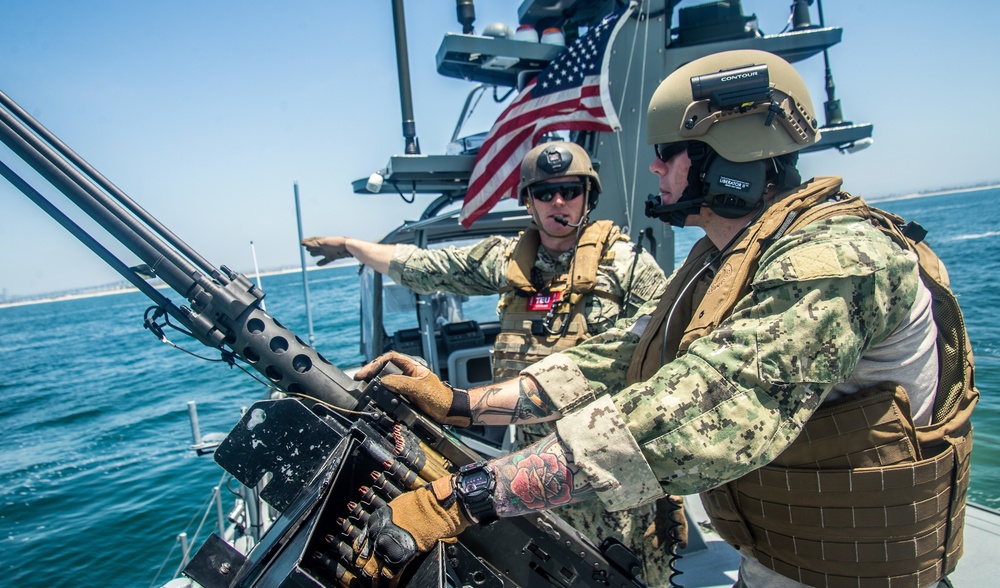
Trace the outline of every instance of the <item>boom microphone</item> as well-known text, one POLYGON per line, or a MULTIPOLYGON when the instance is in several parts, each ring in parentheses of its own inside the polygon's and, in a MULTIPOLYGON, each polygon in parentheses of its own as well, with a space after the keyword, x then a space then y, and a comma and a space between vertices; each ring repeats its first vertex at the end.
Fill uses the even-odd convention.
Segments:
POLYGON ((691 200, 685 200, 670 204, 662 204, 658 194, 648 194, 645 206, 645 216, 649 218, 662 218, 662 216, 675 212, 694 207, 695 208, 699 207, 706 202, 704 197, 702 197, 691 200))
POLYGON ((566 219, 561 216, 554 216, 554 220, 560 224, 567 227, 579 228, 584 222, 584 218, 581 218, 579 222, 575 223, 571 223, 566 219))

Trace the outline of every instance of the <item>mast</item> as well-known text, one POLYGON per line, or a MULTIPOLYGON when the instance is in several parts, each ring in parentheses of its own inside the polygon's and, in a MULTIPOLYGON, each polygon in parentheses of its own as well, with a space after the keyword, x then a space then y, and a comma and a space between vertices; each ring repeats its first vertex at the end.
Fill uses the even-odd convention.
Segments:
POLYGON ((405 18, 403 0, 393 0, 392 5, 395 40, 402 120, 402 127, 405 144, 404 153, 408 155, 420 154, 419 142, 416 134, 413 110, 408 58, 405 18))
MULTIPOLYGON (((828 50, 825 46, 822 50, 825 69, 825 86, 827 99, 824 103, 825 119, 825 127, 832 127, 851 123, 844 123, 840 100, 836 98, 836 90, 829 59, 828 50)), ((813 0, 796 0, 792 7, 793 30, 799 30, 812 28, 809 13, 809 7, 813 0)), ((820 29, 825 27, 822 5, 822 0, 816 0, 818 11, 820 29)))

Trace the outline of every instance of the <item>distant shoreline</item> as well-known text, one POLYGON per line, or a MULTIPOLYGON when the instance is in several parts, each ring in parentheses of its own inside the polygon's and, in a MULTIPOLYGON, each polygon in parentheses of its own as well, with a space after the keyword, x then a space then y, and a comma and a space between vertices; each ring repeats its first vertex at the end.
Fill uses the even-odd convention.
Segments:
MULTIPOLYGON (((31 299, 0 303, 0 308, 24 306, 52 302, 65 301, 84 298, 99 297, 139 291, 134 287, 122 287, 119 288, 74 294, 54 295, 31 299)), ((163 288, 167 286, 156 286, 157 289, 163 288)))
POLYGON ((967 192, 975 192, 990 189, 1000 188, 1000 184, 990 184, 990 185, 951 189, 928 192, 920 192, 901 195, 887 196, 874 199, 865 199, 871 202, 881 202, 912 199, 944 195, 967 192))
MULTIPOLYGON (((121 286, 119 287, 108 287, 104 289, 94 289, 76 293, 41 295, 37 298, 7 302, 0 302, 0 309, 38 304, 73 300, 138 292, 139 290, 133 286, 121 286)), ((265 277, 301 272, 301 268, 284 268, 262 272, 258 276, 265 277)), ((322 270, 351 265, 358 265, 355 260, 345 263, 334 263, 327 266, 309 266, 306 271, 322 270)), ((159 283, 153 287, 159 290, 170 288, 165 284, 159 283)), ((247 276, 251 281, 255 281, 254 276, 247 276)))
MULTIPOLYGON (((36 298, 6 302, 0 302, 0 309, 20 306, 119 294, 137 292, 137 288, 129 286, 103 288, 70 294, 43 294, 36 298)), ((866 199, 869 202, 874 203, 913 199, 1000 188, 1000 183, 988 185, 905 194, 866 199)), ((295 267, 264 271, 258 274, 263 277, 301 272, 301 268, 295 267)), ((357 265, 356 260, 334 262, 327 266, 311 266, 306 268, 307 271, 330 269, 347 265, 357 265)), ((168 288, 168 286, 161 284, 154 287, 158 289, 168 288)))

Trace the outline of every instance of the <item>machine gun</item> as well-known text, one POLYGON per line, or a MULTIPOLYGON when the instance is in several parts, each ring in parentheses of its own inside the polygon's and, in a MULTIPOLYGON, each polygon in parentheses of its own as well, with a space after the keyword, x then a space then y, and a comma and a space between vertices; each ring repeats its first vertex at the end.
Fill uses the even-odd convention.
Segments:
MULTIPOLYGON (((176 320, 197 341, 250 365, 287 397, 254 403, 215 453, 216 461, 247 487, 265 482, 261 497, 281 513, 260 542, 247 554, 240 553, 216 536, 209 539, 184 572, 207 588, 243 586, 352 586, 357 575, 350 562, 350 542, 364 526, 369 513, 402 492, 450 473, 480 457, 405 401, 383 389, 377 377, 367 384, 354 381, 260 307, 264 294, 248 278, 223 266, 215 268, 0 91, 0 141, 144 263, 129 267, 0 160, 0 174, 154 302, 156 310, 144 325, 162 338, 160 318, 176 320), (178 307, 143 277, 155 275, 189 303, 178 307)), ((555 515, 545 512, 502 520, 486 528, 471 527, 453 544, 440 544, 404 579, 403 586, 642 586, 637 558, 619 543, 606 541, 598 548, 555 515)))

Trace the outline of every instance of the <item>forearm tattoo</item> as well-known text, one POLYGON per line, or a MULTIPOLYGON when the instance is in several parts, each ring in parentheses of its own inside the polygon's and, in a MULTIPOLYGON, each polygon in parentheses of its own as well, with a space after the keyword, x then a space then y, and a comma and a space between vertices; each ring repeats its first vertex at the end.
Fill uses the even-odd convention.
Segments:
POLYGON ((518 398, 514 410, 514 421, 526 423, 541 421, 555 413, 547 398, 530 377, 523 376, 518 379, 518 398))
POLYGON ((473 422, 480 424, 526 424, 551 420, 560 416, 546 396, 530 377, 523 376, 517 379, 470 391, 471 410, 473 422))
POLYGON ((492 461, 497 474, 497 486, 494 498, 498 514, 503 517, 518 516, 531 512, 596 498, 596 493, 572 461, 572 456, 555 433, 524 449, 492 461))

